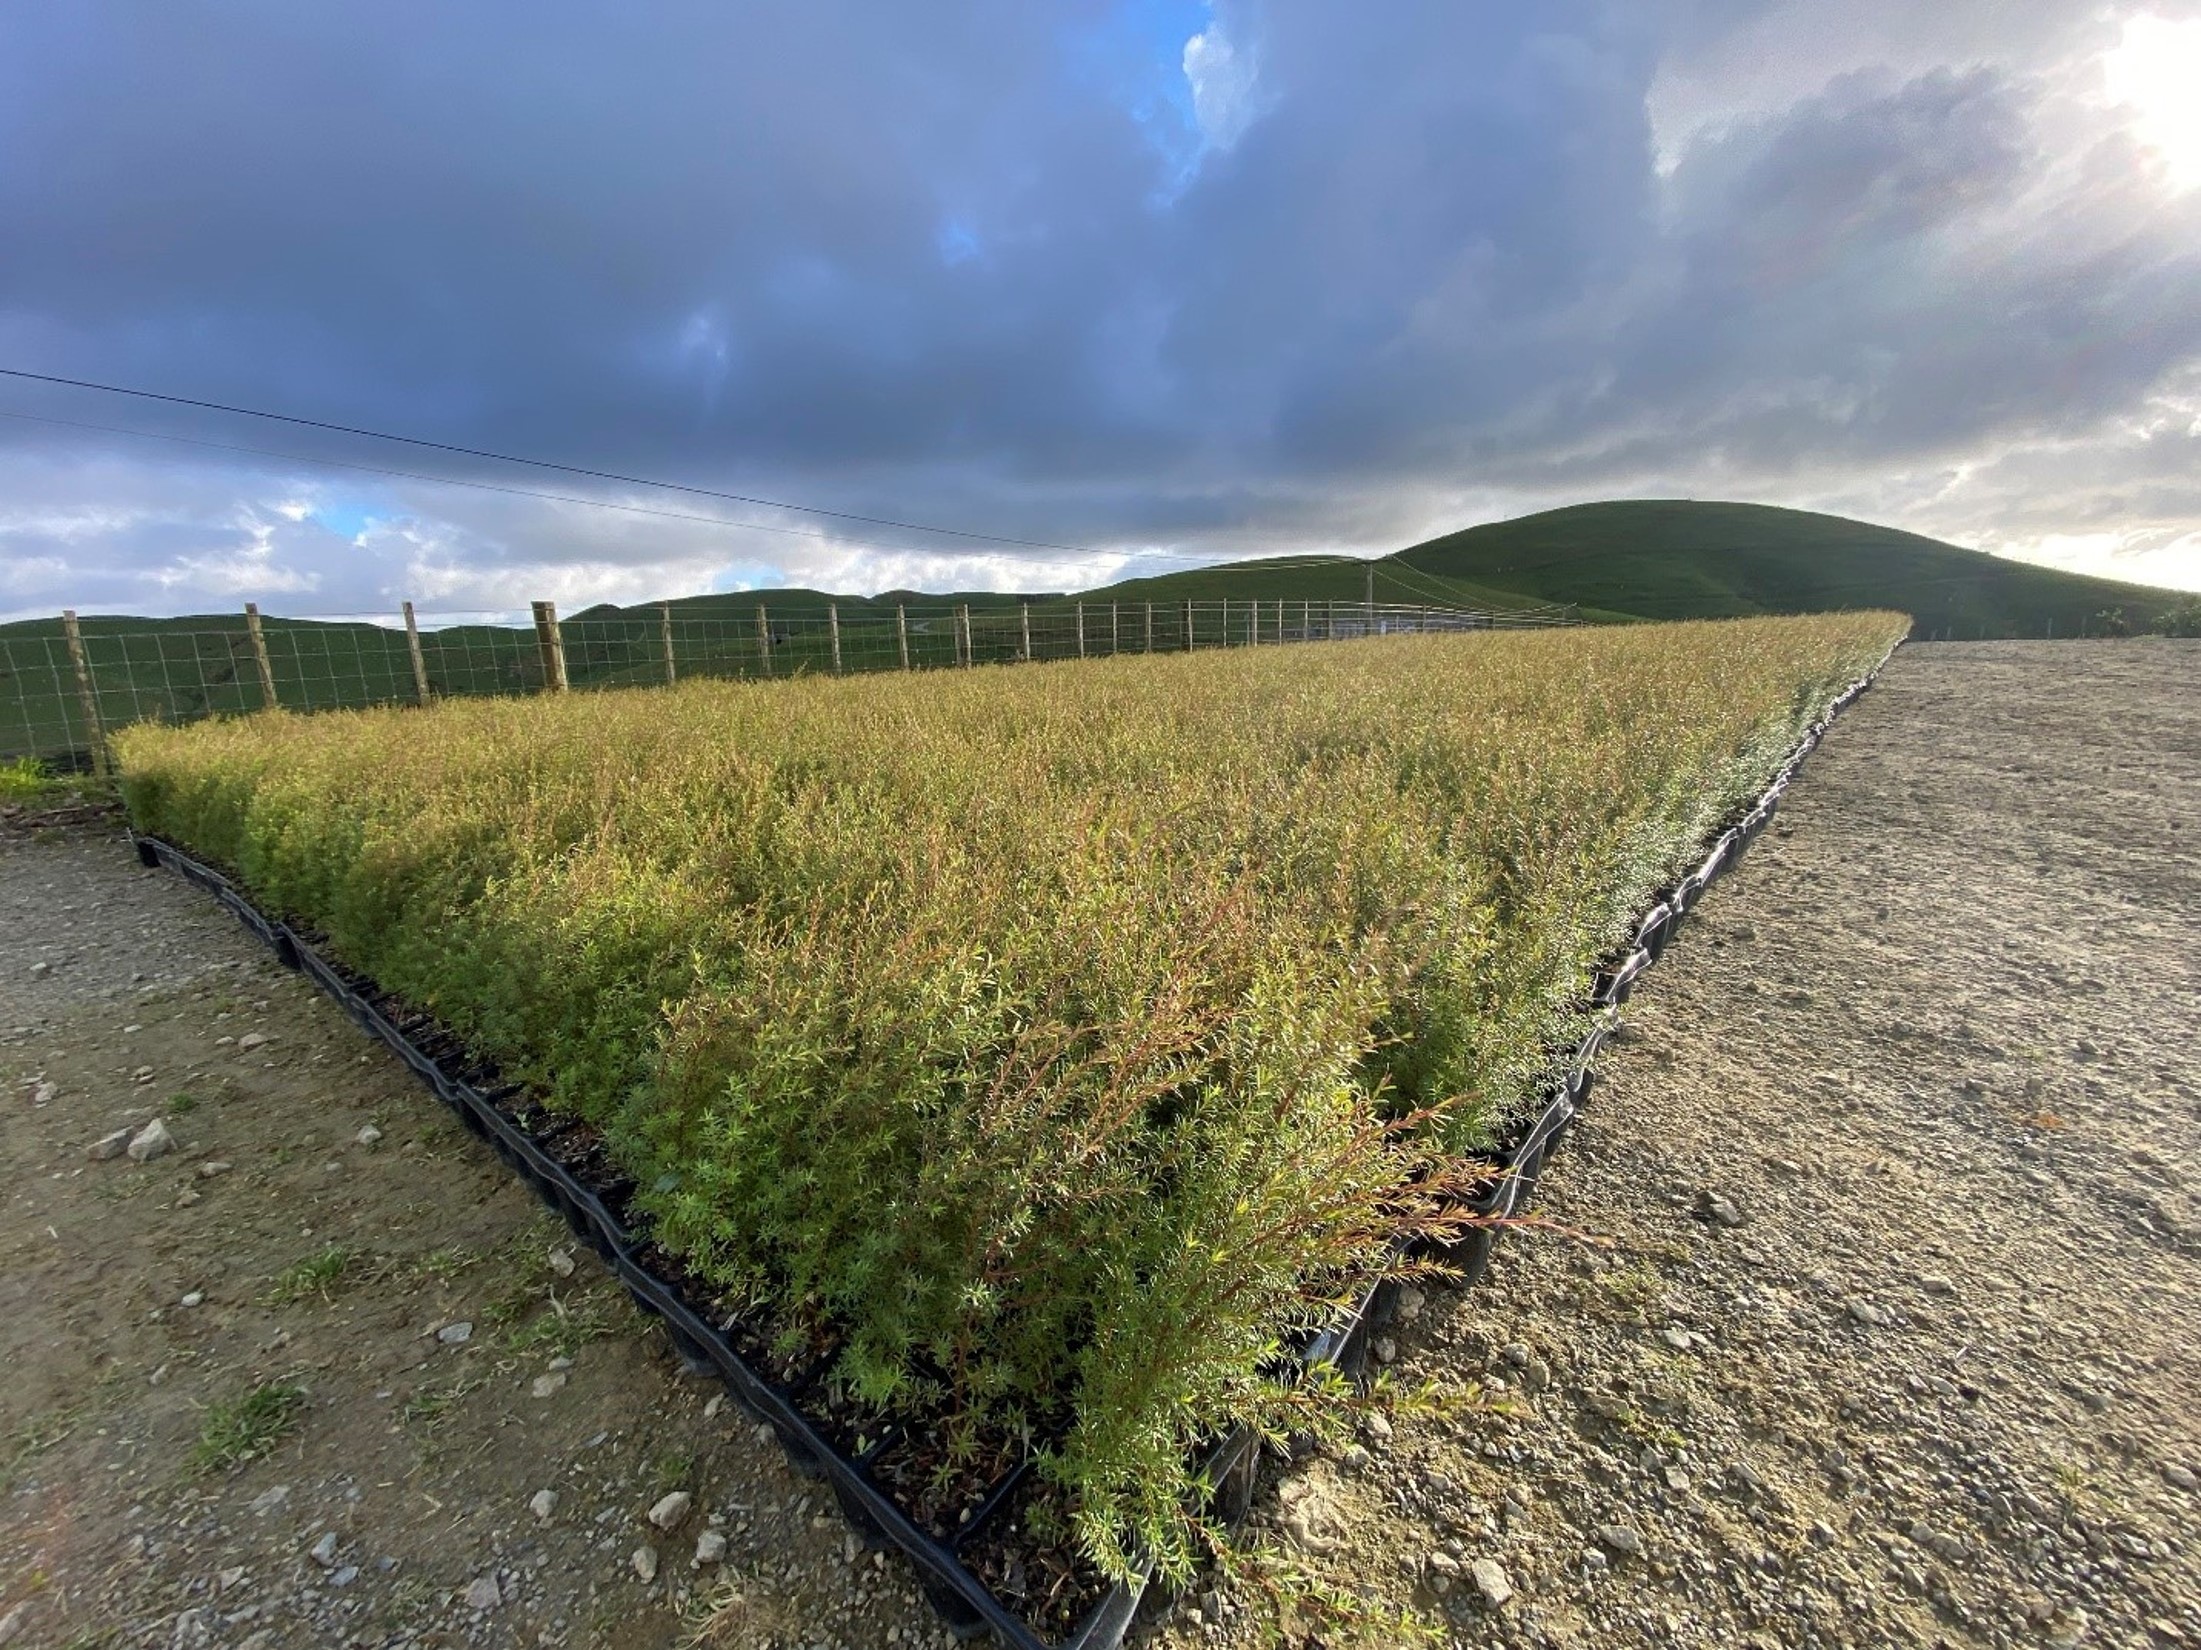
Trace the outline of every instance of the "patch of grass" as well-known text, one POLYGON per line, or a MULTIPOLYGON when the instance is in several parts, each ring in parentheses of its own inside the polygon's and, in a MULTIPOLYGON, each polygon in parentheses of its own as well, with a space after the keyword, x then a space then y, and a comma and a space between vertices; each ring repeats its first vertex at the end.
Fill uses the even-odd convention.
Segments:
POLYGON ((616 1315, 626 1299, 622 1291, 599 1289, 560 1298, 547 1290, 544 1310, 506 1330, 502 1341, 507 1351, 518 1356, 573 1356, 583 1346, 616 1333, 616 1315))
POLYGON ((488 1378, 486 1374, 463 1373, 446 1380, 425 1382, 407 1402, 400 1416, 405 1423, 418 1426, 431 1437, 438 1433, 460 1403, 468 1396, 485 1385, 488 1378))
POLYGON ((452 1244, 437 1247, 409 1263, 408 1270, 415 1277, 447 1285, 485 1259, 481 1252, 463 1245, 452 1244))
POLYGON ((286 1305, 314 1296, 329 1300, 341 1283, 363 1277, 370 1268, 369 1257, 345 1244, 331 1243, 293 1263, 278 1275, 264 1299, 268 1305, 286 1305))
POLYGON ((1655 1270, 1647 1266, 1635 1265, 1605 1272, 1597 1280, 1600 1287, 1615 1304, 1626 1310, 1646 1314, 1658 1305, 1663 1295, 1663 1280, 1655 1270))
POLYGON ((204 1477, 268 1453, 294 1426, 307 1396, 303 1387, 284 1383, 265 1383, 238 1400, 209 1407, 202 1425, 201 1436, 190 1457, 191 1471, 204 1477))
POLYGON ((692 1487, 697 1457, 693 1448, 670 1444, 660 1448, 649 1463, 646 1476, 651 1487, 650 1498, 654 1500, 674 1490, 692 1487))
POLYGON ((189 1092, 179 1092, 170 1097, 166 1109, 171 1116, 185 1116, 196 1110, 200 1103, 198 1097, 189 1092))
POLYGON ((45 799, 59 793, 68 788, 55 777, 45 763, 33 757, 25 757, 0 764, 0 803, 21 803, 45 799))
POLYGON ((0 1495, 6 1494, 23 1468, 40 1454, 69 1437, 92 1411, 88 1400, 58 1410, 34 1414, 22 1421, 0 1447, 0 1495))

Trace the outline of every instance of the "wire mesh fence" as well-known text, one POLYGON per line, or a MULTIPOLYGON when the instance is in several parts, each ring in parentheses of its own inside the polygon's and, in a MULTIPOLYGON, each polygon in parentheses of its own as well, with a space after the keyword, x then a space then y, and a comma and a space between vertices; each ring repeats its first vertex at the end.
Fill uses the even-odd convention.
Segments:
POLYGON ((35 758, 59 769, 103 768, 105 733, 138 720, 186 721, 276 707, 303 712, 429 702, 437 698, 664 685, 695 678, 774 679, 798 675, 957 668, 1359 638, 1371 635, 1571 623, 1563 609, 1490 612, 1453 607, 1291 599, 1093 602, 1054 599, 976 604, 720 604, 701 615, 667 604, 560 621, 550 603, 537 603, 532 626, 449 622, 407 611, 388 622, 287 619, 257 613, 163 621, 61 618, 0 626, 0 760, 35 758))

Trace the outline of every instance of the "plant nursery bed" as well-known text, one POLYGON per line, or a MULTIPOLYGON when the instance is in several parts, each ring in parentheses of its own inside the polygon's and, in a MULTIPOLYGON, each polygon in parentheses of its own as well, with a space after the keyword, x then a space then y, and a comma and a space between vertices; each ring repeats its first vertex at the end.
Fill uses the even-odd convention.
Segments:
MULTIPOLYGON (((1079 1538, 1078 1506, 1041 1457, 1068 1447, 1076 1418, 1061 1401, 1027 1408, 1015 1428, 960 1418, 929 1396, 955 1384, 921 1356, 910 1357, 890 1402, 864 1400, 845 1376, 855 1341, 822 1314, 753 1315, 653 1228, 650 1202, 625 1169, 605 1129, 515 1082, 439 1019, 335 960, 322 934, 268 915, 242 885, 155 831, 136 835, 139 857, 198 883, 389 1047, 597 1253, 643 1310, 661 1319, 690 1367, 716 1374, 743 1409, 772 1428, 796 1470, 823 1480, 866 1543, 900 1549, 948 1626, 961 1636, 990 1632, 1013 1650, 1113 1650, 1158 1588, 1142 1548, 1128 1579, 1115 1579, 1079 1538)), ((1661 891, 1607 964, 1595 971, 1566 1047, 1543 1067, 1556 1075, 1535 1104, 1511 1107, 1480 1172, 1421 1184, 1473 1187, 1451 1207, 1445 1238, 1417 1240, 1413 1253, 1439 1259, 1464 1284, 1479 1278, 1506 1223, 1525 1212, 1538 1178, 1588 1095, 1594 1061, 1636 979, 1667 947, 1710 882, 1735 861, 1772 816, 1782 792, 1831 719, 1867 686, 1878 665, 1829 700, 1757 797, 1735 813, 1685 874, 1661 891)), ((1245 1421, 1210 1430, 1177 1478, 1209 1498, 1206 1520, 1230 1524, 1245 1514, 1259 1460, 1259 1431, 1245 1421)), ((1285 1338, 1292 1366, 1362 1374, 1373 1334, 1390 1317, 1398 1286, 1385 1280, 1365 1286, 1326 1325, 1285 1338)))
MULTIPOLYGON (((612 1267, 640 1306, 663 1320, 685 1360, 719 1375, 736 1401, 773 1428, 798 1471, 826 1478, 855 1529, 872 1545, 894 1545, 914 1564, 928 1596, 959 1635, 989 1630, 1017 1650, 1057 1644, 1079 1650, 1111 1650, 1137 1616, 1144 1587, 1111 1582, 1070 1543, 1060 1492, 1032 1472, 1029 1447, 1004 1437, 981 1442, 961 1461, 921 1414, 890 1414, 851 1403, 824 1379, 834 1349, 829 1339, 788 1353, 724 1310, 678 1257, 637 1236, 625 1217, 634 1186, 614 1165, 600 1130, 554 1112, 473 1056, 431 1018, 321 955, 316 939, 262 913, 231 879, 157 837, 134 837, 142 863, 175 871, 213 894, 290 966, 303 970, 365 1029, 392 1049, 612 1267)), ((1631 948, 1598 973, 1581 1040, 1555 1063, 1560 1073, 1545 1103, 1490 1160, 1490 1173, 1470 1212, 1480 1221, 1441 1253, 1464 1288, 1480 1277, 1508 1220, 1525 1212, 1542 1171, 1589 1095, 1594 1061, 1636 979, 1672 942, 1688 913, 1771 820, 1782 794, 1833 718, 1869 686, 1876 669, 1840 693, 1755 802, 1710 844, 1703 862, 1645 914, 1631 948)), ((1388 1319, 1391 1290, 1378 1285, 1300 1354, 1359 1374, 1370 1335, 1388 1319)), ((1258 1446, 1251 1436, 1234 1436, 1211 1452, 1206 1473, 1228 1518, 1243 1516, 1258 1446)))

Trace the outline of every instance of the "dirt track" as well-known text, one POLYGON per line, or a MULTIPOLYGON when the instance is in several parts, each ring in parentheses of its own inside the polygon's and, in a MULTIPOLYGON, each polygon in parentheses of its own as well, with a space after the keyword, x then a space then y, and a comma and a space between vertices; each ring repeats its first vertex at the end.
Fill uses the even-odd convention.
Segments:
MULTIPOLYGON (((2201 1302, 2196 1299, 2201 1071, 2189 1028, 2201 1015, 2201 645, 2142 643, 1907 648, 1814 758, 1782 817, 1638 993, 1584 1125, 1545 1178, 1542 1213, 1607 1243, 1517 1233, 1476 1292, 1437 1292, 1394 1337, 1406 1374, 1504 1381, 1513 1419, 1399 1422, 1347 1461, 1307 1460, 1273 1475, 1261 1515, 1310 1569, 1469 1644, 2201 1644, 2201 1302), (1511 1600, 1490 1606, 1475 1566, 1498 1565, 1511 1600)), ((19 1080, 0 1110, 0 1643, 48 1645, 670 1645, 685 1589, 741 1576, 719 1643, 759 1646, 943 1641, 900 1569, 851 1554, 838 1521, 666 1354, 584 1258, 568 1280, 530 1200, 419 1091, 198 895, 83 834, 0 844, 0 1029, 19 1080), (259 1460, 193 1475, 206 1410, 268 1381, 305 1389, 296 1427, 259 1460), (86 1143, 162 1112, 182 1149, 148 1164, 86 1160, 86 1143), (697 1503, 669 1535, 643 1515, 671 1487, 697 1503), (279 1278, 335 1243, 347 1258, 327 1283, 279 1278), (698 1535, 728 1537, 723 1563, 691 1567, 698 1535)), ((1180 1645, 1268 1643, 1294 1623, 1228 1590, 1184 1600, 1157 1637, 1180 1645)))

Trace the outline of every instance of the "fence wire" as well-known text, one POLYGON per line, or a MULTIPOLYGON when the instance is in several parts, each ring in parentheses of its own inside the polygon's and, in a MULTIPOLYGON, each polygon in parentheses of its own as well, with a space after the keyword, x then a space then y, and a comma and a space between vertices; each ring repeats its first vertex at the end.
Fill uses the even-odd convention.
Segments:
POLYGON ((436 698, 531 694, 562 682, 569 691, 660 685, 693 679, 779 679, 802 675, 945 669, 1359 638, 1367 635, 1550 625, 1572 622, 1563 609, 1504 612, 1344 601, 1271 599, 1158 602, 1030 602, 981 605, 851 603, 802 606, 765 603, 693 617, 668 606, 560 621, 542 605, 535 627, 424 621, 412 632, 397 624, 295 620, 247 614, 234 619, 32 621, 0 626, 0 761, 33 758, 62 769, 93 766, 105 733, 138 720, 181 722, 277 707, 301 712, 427 702, 436 698))

